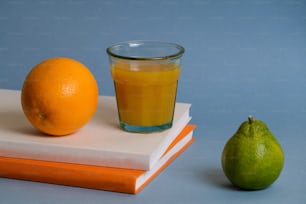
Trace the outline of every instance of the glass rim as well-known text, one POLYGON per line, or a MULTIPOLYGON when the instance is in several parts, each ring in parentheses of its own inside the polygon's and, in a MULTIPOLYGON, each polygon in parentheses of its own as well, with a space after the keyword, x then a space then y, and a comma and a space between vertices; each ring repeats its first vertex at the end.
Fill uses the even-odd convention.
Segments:
POLYGON ((184 47, 178 44, 170 42, 150 40, 132 40, 130 41, 126 41, 117 43, 110 46, 106 49, 106 51, 109 56, 121 59, 130 60, 168 60, 180 58, 184 53, 185 51, 184 47), (144 43, 149 43, 172 46, 172 47, 177 49, 177 52, 175 52, 171 54, 160 56, 154 56, 150 57, 144 56, 134 56, 122 55, 114 53, 113 50, 115 48, 126 45, 140 44, 146 44, 144 43))

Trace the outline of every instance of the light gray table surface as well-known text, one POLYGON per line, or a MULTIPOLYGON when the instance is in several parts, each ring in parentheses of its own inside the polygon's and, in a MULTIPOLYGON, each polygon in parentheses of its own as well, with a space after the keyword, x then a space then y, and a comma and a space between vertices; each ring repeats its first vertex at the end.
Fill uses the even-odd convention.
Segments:
POLYGON ((306 45, 306 2, 302 0, 257 0, 253 1, 231 0, 227 1, 195 0, 157 0, 153 1, 139 0, 124 1, 114 0, 89 1, 81 0, 30 0, 1 0, 0 5, 0 88, 20 90, 25 76, 34 65, 46 58, 58 56, 64 56, 74 58, 87 65, 95 76, 99 85, 101 95, 114 95, 113 83, 109 71, 105 48, 111 44, 126 40, 143 39, 177 42, 186 48, 178 92, 177 101, 192 103, 192 123, 197 125, 194 135, 196 140, 189 148, 137 195, 133 195, 9 179, 0 178, 0 204, 29 203, 89 203, 148 203, 279 203, 306 203, 305 185, 306 177, 306 45), (249 114, 266 122, 283 147, 285 154, 285 166, 278 180, 270 188, 260 191, 243 191, 233 188, 224 175, 221 166, 221 154, 225 143, 249 114))

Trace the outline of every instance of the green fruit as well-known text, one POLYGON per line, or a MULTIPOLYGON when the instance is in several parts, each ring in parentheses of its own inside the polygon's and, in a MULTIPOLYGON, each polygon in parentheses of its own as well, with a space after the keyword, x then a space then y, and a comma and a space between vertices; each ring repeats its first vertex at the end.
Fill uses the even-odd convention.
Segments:
POLYGON ((282 170, 284 162, 284 154, 282 149, 277 140, 270 131, 265 123, 259 120, 254 120, 252 116, 249 116, 248 121, 243 122, 235 134, 227 142, 224 147, 222 155, 222 167, 225 174, 232 184, 242 189, 249 190, 256 190, 265 188, 271 185, 279 176, 282 170))

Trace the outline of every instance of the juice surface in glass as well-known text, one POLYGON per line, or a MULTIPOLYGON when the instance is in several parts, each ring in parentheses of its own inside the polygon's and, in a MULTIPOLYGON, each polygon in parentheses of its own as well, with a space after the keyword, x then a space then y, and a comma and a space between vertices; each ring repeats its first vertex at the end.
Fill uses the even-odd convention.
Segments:
POLYGON ((180 73, 180 64, 174 63, 161 63, 157 64, 141 63, 131 64, 119 62, 111 64, 111 71, 114 82, 120 121, 125 124, 136 126, 152 126, 167 125, 171 128, 175 103, 177 86, 180 73))

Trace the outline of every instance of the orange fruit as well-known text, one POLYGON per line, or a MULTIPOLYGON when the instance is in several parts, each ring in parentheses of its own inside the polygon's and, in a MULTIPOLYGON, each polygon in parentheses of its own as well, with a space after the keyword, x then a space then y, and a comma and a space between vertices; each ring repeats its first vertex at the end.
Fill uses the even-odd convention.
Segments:
POLYGON ((78 130, 88 122, 95 113, 98 101, 98 87, 95 78, 87 67, 81 63, 73 59, 61 57, 56 58, 49 58, 34 66, 25 79, 21 93, 21 103, 24 114, 33 126, 42 132, 51 135, 58 136, 70 134, 78 130))

